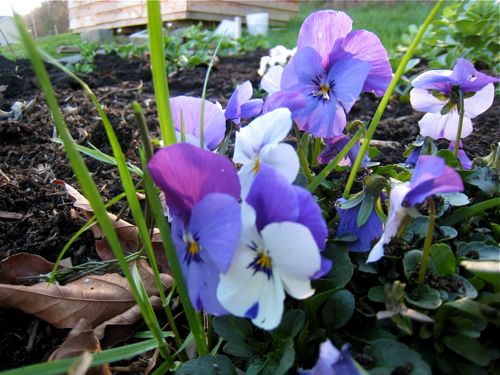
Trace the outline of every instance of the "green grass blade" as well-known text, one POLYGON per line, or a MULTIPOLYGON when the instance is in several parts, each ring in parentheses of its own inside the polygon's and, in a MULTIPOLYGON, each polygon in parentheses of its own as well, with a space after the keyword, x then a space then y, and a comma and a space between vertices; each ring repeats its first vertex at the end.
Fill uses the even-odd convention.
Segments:
MULTIPOLYGON (((109 349, 92 355, 92 366, 97 366, 133 357, 153 349, 157 346, 156 340, 152 339, 117 348, 109 349)), ((74 364, 78 357, 71 358, 38 364, 28 366, 3 372, 2 375, 55 375, 68 373, 70 366, 74 364)))
POLYGON ((176 138, 170 105, 168 83, 166 73, 166 67, 164 49, 163 26, 161 16, 161 8, 160 1, 156 0, 147 0, 148 20, 149 41, 151 60, 154 89, 158 112, 161 133, 164 146, 176 143, 176 138))
POLYGON ((453 213, 444 219, 439 222, 439 225, 444 226, 452 226, 468 218, 483 212, 488 209, 491 209, 500 206, 500 198, 494 198, 466 207, 462 207, 453 212, 453 213))

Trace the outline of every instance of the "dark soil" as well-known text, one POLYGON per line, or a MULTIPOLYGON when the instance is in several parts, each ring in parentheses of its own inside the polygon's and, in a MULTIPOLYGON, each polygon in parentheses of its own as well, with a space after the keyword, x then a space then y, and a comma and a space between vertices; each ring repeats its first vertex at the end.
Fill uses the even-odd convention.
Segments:
MULTIPOLYGON (((0 216, 0 260, 21 251, 38 254, 51 261, 55 260, 63 246, 84 222, 75 218, 71 201, 59 185, 52 182, 56 178, 76 186, 76 181, 61 146, 51 141, 53 130, 51 118, 28 61, 13 62, 0 57, 0 109, 7 112, 15 101, 34 101, 33 107, 24 113, 21 120, 0 120, 0 211, 21 214, 23 218, 9 219, 0 216)), ((128 160, 138 163, 136 148, 139 138, 131 107, 135 99, 142 105, 153 136, 157 135, 158 124, 149 64, 141 60, 122 61, 117 55, 97 56, 95 73, 82 77, 94 91, 104 105, 128 160)), ((65 338, 67 331, 54 329, 42 321, 14 310, 0 309, 0 371, 42 361, 65 338)), ((76 82, 53 67, 47 67, 67 123, 74 138, 82 145, 92 144, 107 153, 111 152, 101 123, 93 106, 76 82)), ((402 162, 405 145, 413 141, 418 132, 417 122, 423 115, 413 111, 409 105, 392 99, 375 135, 381 152, 378 159, 382 164, 402 162)), ((266 52, 258 51, 240 57, 223 57, 212 71, 206 97, 224 105, 238 83, 248 80, 257 88, 261 79, 257 74, 260 57, 266 52)), ((497 102, 486 114, 474 120, 475 132, 463 142, 471 157, 487 155, 492 142, 500 140, 498 122, 500 107, 497 102)), ((199 67, 178 72, 169 78, 171 96, 184 95, 200 96, 207 67, 199 67)), ((114 167, 86 158, 87 164, 104 197, 109 199, 122 192, 117 173, 114 167)), ((87 232, 78 239, 68 252, 74 265, 97 259, 93 237, 87 232)), ((350 118, 369 122, 378 104, 377 99, 367 94, 351 110, 350 118)), ((118 204, 111 211, 118 212, 123 206, 118 204)))

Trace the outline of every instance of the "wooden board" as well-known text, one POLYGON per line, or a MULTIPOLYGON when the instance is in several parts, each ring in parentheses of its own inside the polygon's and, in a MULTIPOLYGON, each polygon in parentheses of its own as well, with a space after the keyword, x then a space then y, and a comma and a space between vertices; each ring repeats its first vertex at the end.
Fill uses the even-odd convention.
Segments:
MULTIPOLYGON (((187 20, 218 21, 225 19, 231 19, 236 16, 243 17, 247 14, 262 12, 268 12, 271 25, 281 25, 289 20, 293 15, 299 11, 299 0, 282 0, 278 1, 268 0, 249 1, 245 0, 221 0, 217 1, 199 0, 162 0, 162 20, 167 21, 183 21, 187 20)), ((96 29, 110 29, 129 26, 143 25, 147 24, 147 13, 146 0, 68 0, 68 6, 70 29, 75 32, 81 32, 96 29)))

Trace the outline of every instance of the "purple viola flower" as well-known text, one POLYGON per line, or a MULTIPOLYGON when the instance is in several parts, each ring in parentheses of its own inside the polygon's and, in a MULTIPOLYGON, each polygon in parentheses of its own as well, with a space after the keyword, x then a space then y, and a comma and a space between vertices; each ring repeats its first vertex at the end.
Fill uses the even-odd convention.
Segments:
MULTIPOLYGON (((347 144, 351 139, 350 137, 342 134, 332 138, 324 139, 326 146, 324 150, 320 154, 318 157, 318 163, 323 164, 327 164, 339 153, 340 153, 347 144)), ((348 152, 346 156, 339 162, 338 166, 351 166, 354 162, 360 150, 360 145, 358 141, 348 152)), ((362 161, 361 166, 365 168, 368 167, 370 161, 369 157, 365 155, 362 161)))
POLYGON ((412 175, 410 182, 397 185, 391 190, 390 199, 390 208, 383 235, 378 242, 372 249, 366 262, 377 262, 384 254, 384 245, 389 243, 397 233, 401 221, 407 216, 418 216, 419 214, 415 206, 424 203, 427 198, 438 193, 458 192, 463 190, 464 186, 459 174, 453 169, 445 164, 445 162, 442 158, 435 156, 420 156, 412 175))
POLYGON ((354 252, 368 252, 372 247, 373 242, 379 239, 383 233, 383 223, 382 221, 376 212, 374 206, 366 222, 359 226, 358 225, 358 215, 361 208, 361 200, 357 206, 346 208, 342 208, 342 203, 346 202, 345 198, 340 198, 336 203, 335 207, 340 218, 340 222, 337 231, 337 237, 341 237, 345 235, 356 235, 357 237, 356 241, 351 242, 347 242, 348 250, 354 252))
POLYGON ((164 193, 168 207, 172 216, 172 237, 186 282, 191 302, 197 311, 203 310, 215 316, 227 313, 216 297, 216 290, 219 282, 220 274, 227 271, 235 252, 241 229, 239 197, 240 189, 237 173, 232 163, 223 156, 204 150, 186 143, 182 143, 160 149, 149 162, 148 169, 154 181, 164 193))
POLYGON ((340 351, 332 344, 330 340, 328 340, 321 344, 319 356, 317 363, 312 369, 308 370, 299 369, 298 372, 301 375, 360 375, 360 373, 351 357, 348 344, 343 345, 340 351))
POLYGON ((409 166, 413 167, 415 166, 422 151, 422 147, 424 146, 415 146, 408 156, 406 160, 405 159, 405 164, 409 165, 409 166))
POLYGON ((322 262, 320 252, 324 248, 327 234, 327 229, 320 209, 314 201, 310 193, 299 187, 290 185, 284 176, 270 167, 264 165, 254 181, 242 208, 242 233, 235 256, 227 273, 221 275, 221 279, 217 292, 218 299, 227 310, 234 315, 251 318, 255 325, 268 330, 273 329, 279 325, 284 309, 285 291, 294 298, 303 299, 315 293, 311 286, 311 280, 321 272, 328 272, 331 262, 322 262))
POLYGON ((286 66, 281 76, 280 91, 273 94, 266 100, 265 107, 275 108, 274 100, 286 103, 286 97, 295 98, 300 95, 306 101, 301 109, 292 109, 293 116, 300 129, 319 137, 330 138, 342 134, 346 123, 346 115, 351 109, 361 92, 371 92, 381 96, 387 88, 392 77, 392 71, 386 52, 377 36, 365 30, 352 31, 352 20, 345 13, 336 11, 322 11, 311 14, 304 22, 299 33, 296 53, 286 66))
MULTIPOLYGON (((462 142, 460 142, 460 147, 457 154, 457 158, 458 158, 463 168, 463 169, 468 170, 472 169, 472 164, 473 164, 472 160, 468 157, 467 153, 462 148, 462 142)), ((454 149, 455 143, 450 141, 449 150, 453 151, 454 149)))
MULTIPOLYGON (((179 96, 170 99, 170 103, 172 115, 178 141, 181 140, 181 125, 183 122, 186 142, 198 146, 200 145, 200 125, 202 98, 183 96, 179 96)), ((215 104, 205 99, 204 110, 204 144, 205 148, 212 150, 216 148, 221 142, 224 136, 226 128, 226 123, 223 111, 219 103, 215 104)))
POLYGON ((251 81, 245 81, 245 82, 237 86, 230 98, 225 109, 224 113, 226 120, 231 120, 240 125, 240 119, 247 119, 256 116, 261 112, 263 104, 263 99, 251 99, 253 92, 251 81))
POLYGON ((436 139, 445 138, 451 141, 456 141, 459 123, 459 90, 464 94, 464 117, 461 138, 465 138, 472 133, 473 129, 471 120, 487 110, 492 105, 494 98, 494 83, 500 81, 495 77, 491 77, 476 70, 472 63, 464 59, 459 58, 453 70, 433 70, 422 73, 412 81, 413 88, 410 93, 410 98, 413 108, 422 112, 427 112, 419 122, 420 134, 436 139))

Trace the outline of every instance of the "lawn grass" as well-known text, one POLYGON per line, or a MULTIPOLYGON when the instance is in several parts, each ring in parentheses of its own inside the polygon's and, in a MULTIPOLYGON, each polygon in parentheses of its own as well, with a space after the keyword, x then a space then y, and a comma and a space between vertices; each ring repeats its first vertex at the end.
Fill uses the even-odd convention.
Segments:
MULTIPOLYGON (((80 35, 71 33, 65 33, 63 34, 55 35, 43 37, 36 39, 37 45, 54 57, 58 58, 65 56, 57 53, 57 48, 62 45, 80 45, 80 35)), ((9 46, 4 46, 0 47, 0 54, 9 59, 22 58, 27 58, 27 54, 24 48, 20 43, 16 43, 9 46)))
MULTIPOLYGON (((375 0, 370 3, 365 5, 348 5, 347 7, 336 9, 346 12, 353 20, 353 29, 364 29, 375 32, 380 38, 385 47, 390 51, 394 49, 398 44, 402 35, 408 28, 410 24, 420 25, 425 19, 433 4, 415 1, 406 1, 397 3, 393 5, 384 5, 375 0)), ((324 9, 333 9, 328 6, 328 2, 318 1, 302 1, 300 12, 287 24, 286 28, 271 28, 269 35, 270 44, 273 46, 281 44, 289 48, 295 47, 300 27, 304 19, 311 13, 317 10, 324 9)))

